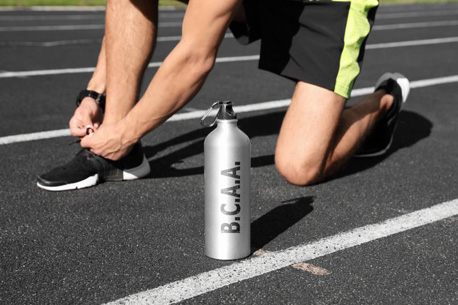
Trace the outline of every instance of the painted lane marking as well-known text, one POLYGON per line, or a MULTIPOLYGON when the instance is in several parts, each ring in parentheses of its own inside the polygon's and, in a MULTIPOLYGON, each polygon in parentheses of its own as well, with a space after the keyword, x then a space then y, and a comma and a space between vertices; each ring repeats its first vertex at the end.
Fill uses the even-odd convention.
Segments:
MULTIPOLYGON (((51 75, 85 73, 93 73, 96 67, 86 67, 84 68, 76 68, 56 69, 44 70, 22 71, 12 71, 0 72, 0 78, 26 77, 51 75)), ((446 37, 448 38, 443 38, 419 40, 397 42, 373 44, 366 45, 366 49, 378 49, 398 47, 418 46, 423 45, 429 45, 450 43, 454 43, 458 42, 458 37, 446 37)), ((216 59, 216 63, 235 62, 242 61, 259 60, 259 55, 248 55, 250 56, 221 57, 216 59)), ((153 62, 148 65, 149 68, 159 67, 163 62, 153 62)))
POLYGON ((413 46, 430 45, 439 44, 454 43, 458 42, 458 37, 449 37, 445 38, 425 39, 421 40, 407 41, 398 42, 386 43, 370 44, 366 46, 366 49, 370 50, 371 49, 381 49, 399 47, 409 47, 413 46))
MULTIPOLYGON (((71 68, 61 69, 39 70, 28 71, 8 72, 0 72, 0 78, 23 77, 38 76, 53 75, 68 74, 87 73, 91 73, 95 71, 95 67, 86 67, 82 68, 71 68)), ((236 62, 243 61, 250 61, 259 59, 259 55, 251 55, 247 56, 227 57, 221 57, 216 59, 216 63, 236 62)), ((160 66, 163 62, 153 62, 147 65, 148 68, 156 68, 160 66)))
POLYGON ((0 16, 0 21, 37 21, 60 20, 98 20, 104 18, 104 15, 100 14, 94 14, 86 15, 88 14, 84 15, 47 15, 31 16, 27 15, 23 16, 19 15, 9 16, 0 16))
POLYGON ((86 67, 82 68, 71 68, 61 69, 39 70, 28 71, 10 72, 0 72, 0 78, 23 77, 37 76, 54 75, 66 74, 87 73, 91 73, 95 71, 95 67, 86 67))
POLYGON ((26 134, 22 134, 10 136, 0 137, 0 145, 7 144, 9 144, 21 142, 25 142, 44 139, 48 139, 52 138, 70 136, 70 130, 68 129, 61 129, 59 130, 55 130, 39 132, 30 133, 26 134))
MULTIPOLYGON (((332 272, 323 268, 307 263, 301 262, 299 263, 295 263, 291 265, 291 267, 298 270, 305 271, 311 273, 315 275, 328 275, 332 273, 332 272)), ((259 256, 273 252, 266 250, 260 249, 251 254, 254 256, 259 256)))
MULTIPOLYGON (((68 12, 72 11, 79 12, 85 12, 89 11, 94 12, 105 12, 105 6, 33 6, 25 8, 22 8, 7 6, 5 7, 0 7, 0 11, 12 11, 17 12, 22 11, 45 12, 63 12, 61 11, 68 12)), ((158 11, 164 11, 171 12, 175 11, 179 12, 184 10, 178 8, 170 7, 160 7, 158 11)))
POLYGON ((8 41, 0 42, 0 47, 53 47, 71 45, 93 44, 97 43, 98 44, 102 43, 102 39, 73 39, 71 40, 66 40, 46 41, 42 42, 26 41, 8 41))
MULTIPOLYGON (((96 44, 94 43, 100 44, 102 41, 102 39, 74 39, 72 40, 62 40, 42 42, 24 41, 12 41, 0 42, 0 47, 4 46, 5 47, 51 47, 71 45, 92 44, 96 44)), ((161 42, 180 41, 182 36, 163 36, 161 37, 157 37, 157 42, 161 42)), ((227 33, 223 38, 234 38, 233 34, 227 33)))
MULTIPOLYGON (((34 16, 28 15, 0 16, 0 21, 30 21, 67 20, 95 20, 99 19, 104 18, 104 14, 98 14, 84 15, 81 14, 77 15, 40 15, 34 16)), ((453 10, 421 11, 400 12, 392 13, 378 13, 376 17, 377 20, 382 19, 389 19, 404 18, 419 17, 442 16, 447 16, 454 15, 458 14, 458 10, 452 9, 453 10)), ((167 12, 165 13, 159 13, 159 18, 169 19, 174 18, 183 18, 185 13, 185 9, 180 12, 172 13, 167 12)), ((88 8, 80 11, 89 12, 104 12, 104 9, 97 8, 93 9, 88 8)), ((72 10, 58 10, 61 11, 74 11, 72 10)))
MULTIPOLYGON (((10 26, 0 27, 0 32, 35 31, 64 31, 87 30, 97 30, 104 29, 105 25, 103 24, 92 24, 90 25, 62 25, 40 26, 10 26)), ((159 27, 181 27, 182 22, 159 22, 159 27)))
POLYGON ((393 218, 377 223, 368 225, 321 239, 310 243, 292 247, 284 250, 270 253, 248 259, 177 281, 149 290, 134 294, 107 304, 107 305, 124 304, 171 304, 186 300, 232 284, 237 283, 281 269, 294 264, 308 261, 354 247, 433 223, 454 216, 458 214, 458 199, 456 199, 427 208, 393 218))
MULTIPOLYGON (((0 137, 0 145, 10 144, 38 140, 55 138, 59 137, 70 136, 70 129, 61 129, 59 130, 55 130, 15 135, 0 137)), ((234 110, 238 113, 252 112, 256 111, 269 110, 286 107, 290 104, 291 99, 285 99, 281 100, 271 101, 239 106, 235 106, 234 110)), ((420 88, 431 86, 458 82, 458 75, 429 79, 413 81, 410 83, 411 89, 420 88)), ((175 114, 166 122, 181 121, 201 118, 205 111, 206 110, 198 110, 189 112, 175 114)), ((366 95, 372 93, 374 89, 373 87, 365 87, 367 88, 354 89, 351 94, 351 97, 356 97, 366 95)))
POLYGON ((441 16, 445 16, 454 15, 458 14, 458 10, 454 9, 456 10, 452 10, 422 11, 403 12, 391 13, 378 13, 376 16, 376 20, 383 19, 408 18, 411 17, 420 17, 441 16))
MULTIPOLYGON (((65 31, 88 30, 99 30, 104 29, 105 24, 97 24, 83 25, 79 24, 77 25, 57 25, 35 26, 4 26, 0 27, 0 32, 16 32, 39 31, 65 31)), ((373 31, 382 30, 405 29, 414 28, 421 28, 428 27, 426 28, 448 26, 453 26, 457 25, 456 20, 451 20, 449 21, 436 21, 428 22, 406 23, 398 24, 380 25, 376 25, 373 27, 373 31)), ((179 21, 177 22, 159 22, 159 28, 164 27, 181 27, 183 22, 179 21)))
MULTIPOLYGON (((93 43, 100 43, 102 39, 80 39, 78 40, 63 40, 59 41, 39 42, 26 42, 20 41, 4 42, 0 42, 0 46, 6 46, 13 47, 17 46, 46 47, 52 47, 66 45, 82 44, 93 43)), ((381 30, 385 30, 404 29, 414 28, 450 26, 454 26, 458 25, 458 20, 454 20, 450 21, 425 22, 415 23, 406 23, 400 24, 382 25, 378 25, 374 26, 373 31, 381 30)), ((157 37, 157 41, 160 42, 181 41, 181 36, 171 36, 157 37)), ((92 29, 92 27, 96 27, 98 29, 101 25, 86 25, 87 29, 92 29)), ((227 33, 224 38, 234 38, 233 34, 227 33)), ((0 29, 1 32, 1 26, 0 29)))
POLYGON ((100 12, 105 11, 105 6, 35 6, 24 8, 20 8, 12 6, 7 6, 5 7, 0 7, 0 12, 19 12, 23 11, 42 12, 60 12, 64 11, 66 12, 70 11, 81 12, 100 12))
MULTIPOLYGON (((29 15, 0 16, 0 21, 34 21, 63 20, 98 20, 106 18, 104 14, 80 14, 78 15, 37 15, 33 16, 29 15)), ((159 13, 159 18, 163 19, 184 18, 184 11, 181 13, 159 13)))
POLYGON ((458 25, 458 20, 451 20, 449 21, 441 21, 427 22, 407 23, 397 24, 379 25, 375 25, 373 28, 374 31, 383 30, 407 29, 420 28, 425 28, 448 26, 454 26, 458 25))

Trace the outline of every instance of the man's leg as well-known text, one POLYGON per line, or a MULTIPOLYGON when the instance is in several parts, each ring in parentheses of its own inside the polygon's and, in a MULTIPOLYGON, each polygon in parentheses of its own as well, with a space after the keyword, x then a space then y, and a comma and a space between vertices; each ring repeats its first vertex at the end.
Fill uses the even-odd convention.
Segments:
MULTIPOLYGON (((86 136, 86 127, 91 124, 96 130, 103 119, 103 113, 101 108, 99 107, 94 99, 90 97, 87 97, 82 99, 79 107, 75 110, 74 114, 70 120, 69 125, 72 136, 78 137, 82 137, 86 136)), ((86 88, 87 90, 94 91, 101 94, 106 94, 106 62, 105 39, 103 39, 100 52, 99 53, 97 64, 94 72, 86 88)))
POLYGON ((89 90, 95 91, 102 94, 106 92, 106 76, 107 78, 106 69, 106 47, 105 36, 102 41, 101 48, 98 58, 97 64, 94 72, 88 84, 86 89, 89 90))
POLYGON ((333 92, 304 82, 298 82, 289 108, 286 115, 280 132, 276 150, 275 162, 278 170, 289 182, 299 185, 305 185, 319 182, 336 172, 350 158, 374 125, 378 118, 382 117, 390 107, 394 98, 383 90, 377 91, 350 108, 344 109, 346 100, 333 92))
POLYGON ((107 83, 106 91, 107 99, 104 123, 113 123, 118 121, 124 117, 130 111, 137 101, 143 75, 145 69, 151 57, 154 47, 157 31, 158 9, 158 0, 107 0, 105 29, 106 57, 106 71, 107 83))
POLYGON ((120 0, 120 1, 107 1, 105 34, 100 51, 96 68, 88 84, 86 89, 107 94, 107 103, 105 117, 92 98, 86 98, 82 100, 80 106, 75 112, 69 123, 72 135, 82 137, 86 135, 86 126, 91 125, 96 129, 102 120, 109 123, 118 121, 124 117, 134 105, 137 99, 144 71, 154 49, 157 31, 158 0, 120 0))

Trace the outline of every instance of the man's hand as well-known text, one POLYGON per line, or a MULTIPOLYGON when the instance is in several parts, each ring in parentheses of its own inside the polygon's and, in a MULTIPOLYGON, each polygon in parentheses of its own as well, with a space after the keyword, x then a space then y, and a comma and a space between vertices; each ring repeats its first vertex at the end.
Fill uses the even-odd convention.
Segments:
POLYGON ((79 107, 75 111, 73 116, 70 120, 69 124, 70 130, 72 136, 81 138, 87 135, 86 132, 87 125, 91 125, 93 130, 97 130, 102 122, 103 118, 103 111, 92 98, 86 96, 82 101, 79 107))
POLYGON ((107 159, 116 161, 128 154, 132 148, 132 146, 138 141, 134 140, 128 140, 124 139, 124 122, 122 121, 116 123, 107 123, 102 125, 94 132, 81 139, 81 146, 90 149, 94 153, 107 159))

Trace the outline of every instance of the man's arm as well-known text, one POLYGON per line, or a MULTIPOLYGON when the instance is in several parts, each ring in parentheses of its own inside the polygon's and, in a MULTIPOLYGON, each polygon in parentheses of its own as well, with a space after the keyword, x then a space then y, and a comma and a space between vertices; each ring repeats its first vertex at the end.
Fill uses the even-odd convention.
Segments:
POLYGON ((219 46, 223 38, 229 23, 240 5, 241 0, 216 1, 212 0, 200 0, 198 1, 190 1, 183 22, 182 39, 165 60, 155 75, 143 97, 124 119, 115 124, 102 124, 98 131, 85 138, 81 141, 82 146, 91 148, 93 152, 106 158, 116 160, 127 154, 131 146, 139 140, 145 134, 159 126, 194 97, 203 85, 214 64, 219 46))

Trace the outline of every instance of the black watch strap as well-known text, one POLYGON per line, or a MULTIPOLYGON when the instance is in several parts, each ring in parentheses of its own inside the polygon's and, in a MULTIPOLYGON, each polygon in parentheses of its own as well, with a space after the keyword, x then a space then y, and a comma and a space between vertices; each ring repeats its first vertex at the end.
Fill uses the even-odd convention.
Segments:
POLYGON ((104 94, 101 94, 95 91, 87 90, 82 90, 79 94, 76 100, 76 106, 79 107, 79 104, 80 106, 82 100, 86 97, 90 97, 94 99, 99 106, 100 106, 103 111, 105 111, 105 101, 106 99, 104 94))

